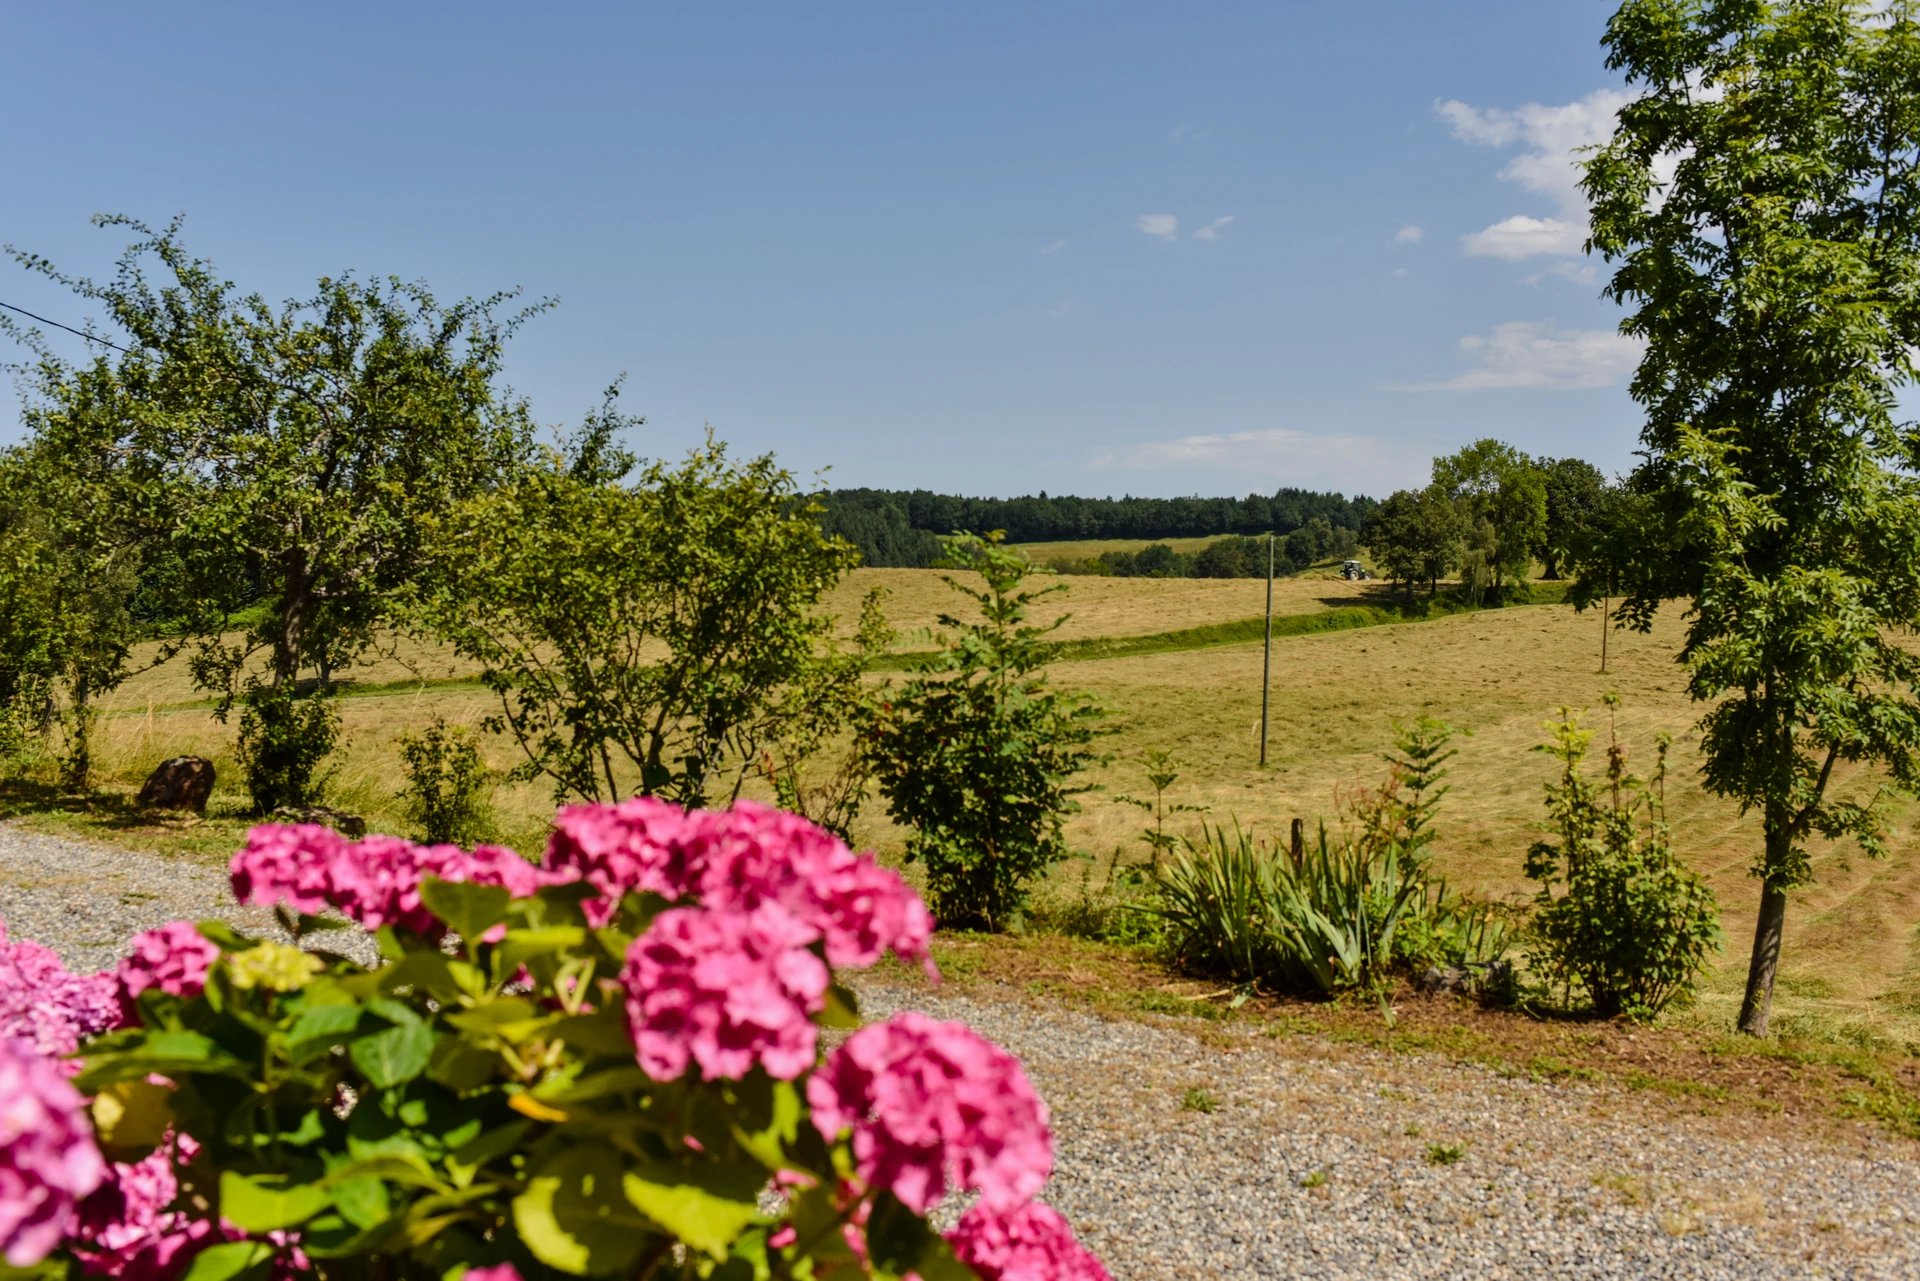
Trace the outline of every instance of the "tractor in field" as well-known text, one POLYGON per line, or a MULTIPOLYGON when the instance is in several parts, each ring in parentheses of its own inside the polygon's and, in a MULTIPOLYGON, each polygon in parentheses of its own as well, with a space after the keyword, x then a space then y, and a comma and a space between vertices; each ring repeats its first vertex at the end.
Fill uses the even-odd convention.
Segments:
POLYGON ((1359 561, 1350 559, 1343 562, 1342 569, 1343 578, 1349 580, 1369 580, 1373 576, 1362 565, 1359 561))

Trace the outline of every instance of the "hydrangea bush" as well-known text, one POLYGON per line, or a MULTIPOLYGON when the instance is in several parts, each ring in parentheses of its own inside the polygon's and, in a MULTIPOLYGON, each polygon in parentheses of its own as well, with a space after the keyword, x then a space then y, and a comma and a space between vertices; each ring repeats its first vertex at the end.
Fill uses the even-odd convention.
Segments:
POLYGON ((1108 1276, 1056 1212, 1034 1200, 1053 1167, 1047 1110, 1014 1058, 964 1026, 907 1014, 865 1028, 834 970, 874 965, 888 951, 931 972, 929 912, 899 877, 801 818, 757 805, 693 812, 641 799, 561 810, 542 866, 504 849, 422 846, 384 836, 352 842, 321 826, 259 826, 231 865, 238 900, 273 908, 297 945, 243 936, 220 922, 174 923, 136 938, 115 973, 75 977, 38 944, 0 939, 0 1249, 10 1269, 155 1281, 257 1281, 306 1275, 369 1281, 529 1281, 570 1276, 1071 1281, 1108 1276), (349 921, 374 932, 383 960, 372 970, 326 947, 328 931, 349 921), (951 1193, 973 1204, 944 1237, 926 1215, 951 1193), (822 1028, 852 1031, 823 1056, 822 1028))

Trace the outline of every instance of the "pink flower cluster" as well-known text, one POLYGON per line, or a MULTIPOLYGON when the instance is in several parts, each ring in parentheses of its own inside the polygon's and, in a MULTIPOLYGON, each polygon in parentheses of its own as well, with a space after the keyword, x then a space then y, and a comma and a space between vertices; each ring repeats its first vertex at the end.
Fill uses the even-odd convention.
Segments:
MULTIPOLYGON (((0 923, 0 1038, 24 1043, 46 1060, 62 1060, 74 1053, 83 1039, 119 1025, 118 983, 111 972, 82 977, 69 972, 51 949, 30 940, 9 940, 0 923)), ((78 1062, 57 1063, 58 1069, 70 1077, 80 1069, 78 1062)))
POLYGON ((774 1078, 792 1080, 808 1070, 815 1061, 816 1030, 810 1016, 822 1009, 830 977, 827 967, 805 946, 817 937, 814 931, 779 904, 768 902, 748 911, 730 907, 673 908, 658 915, 647 932, 632 944, 622 976, 638 1061, 651 1077, 664 1081, 678 1079, 693 1061, 707 1078, 742 1079, 757 1060, 774 1078))
POLYGON ((224 1232, 213 1222, 168 1209, 180 1192, 175 1172, 177 1144, 179 1159, 190 1159, 195 1147, 193 1139, 182 1136, 137 1162, 112 1164, 104 1184, 81 1204, 74 1252, 88 1274, 124 1278, 128 1281, 161 1281, 176 1274, 193 1254, 236 1233, 224 1232))
POLYGON ((370 930, 390 925, 429 938, 438 938, 446 928, 421 904, 420 884, 429 875, 448 881, 504 886, 516 897, 528 897, 552 879, 508 848, 482 846, 469 853, 451 845, 422 846, 400 838, 379 835, 352 842, 326 826, 264 824, 250 830, 246 847, 234 856, 230 869, 235 896, 242 903, 269 906, 282 903, 296 912, 314 914, 333 908, 370 930))
POLYGON ((0 1252, 14 1268, 38 1264, 69 1232, 76 1221, 76 1203, 100 1185, 107 1170, 94 1141, 84 1101, 50 1060, 32 1045, 0 1040, 0 1252))
POLYGON ((1018 1208, 1036 1194, 1051 1174, 1053 1153, 1046 1106, 1033 1089, 1017 1059, 960 1022, 939 1022, 909 1011, 854 1033, 807 1082, 807 1095, 816 1127, 830 1143, 850 1130, 857 1176, 870 1188, 887 1188, 906 1206, 923 1215, 952 1185, 981 1192, 981 1204, 994 1213, 1018 1208))
POLYGON ((208 970, 221 954, 219 948, 202 935, 191 922, 177 921, 133 937, 130 954, 121 961, 116 974, 122 1021, 131 1025, 136 1019, 135 1000, 143 991, 154 988, 171 995, 190 998, 203 992, 208 970))
POLYGON ((571 806, 559 811, 545 861, 551 875, 590 882, 603 896, 583 904, 593 924, 605 924, 617 910, 619 897, 631 891, 649 891, 671 901, 696 896, 704 907, 751 911, 766 902, 778 903, 823 938, 829 965, 869 967, 890 949, 903 958, 917 960, 936 978, 928 950, 934 921, 921 899, 897 876, 802 817, 745 800, 726 811, 685 811, 655 798, 637 798, 614 805, 571 806))
POLYGON ((985 1281, 1112 1281, 1110 1274, 1096 1257, 1079 1243, 1067 1221, 1044 1203, 1031 1202, 1009 1213, 992 1213, 983 1204, 970 1210, 947 1237, 958 1259, 985 1281))
POLYGON ((558 814, 547 857, 548 874, 583 880, 600 892, 582 905, 594 923, 611 921, 624 894, 640 891, 699 904, 663 911, 630 949, 623 977, 638 1060, 655 1079, 676 1079, 694 1062, 708 1078, 741 1078, 758 1062, 775 1078, 795 1079, 813 1064, 817 1038, 812 1016, 824 1007, 831 966, 871 966, 890 948, 934 971, 927 951, 933 920, 915 893, 898 877, 803 818, 746 801, 727 811, 684 811, 663 801, 641 798, 614 805, 568 807, 558 814))

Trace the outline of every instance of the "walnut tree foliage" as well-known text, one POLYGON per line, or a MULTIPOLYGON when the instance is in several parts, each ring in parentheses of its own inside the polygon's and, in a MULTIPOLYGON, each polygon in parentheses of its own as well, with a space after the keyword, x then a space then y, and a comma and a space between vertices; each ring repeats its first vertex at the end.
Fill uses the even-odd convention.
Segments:
POLYGON ((1621 110, 1613 137, 1586 162, 1594 248, 1615 265, 1607 293, 1632 309, 1622 329, 1646 344, 1631 392, 1644 411, 1644 463, 1633 480, 1637 524, 1608 569, 1623 580, 1625 617, 1643 629, 1666 600, 1686 601, 1685 665, 1692 697, 1710 706, 1701 723, 1705 786, 1761 814, 1765 839, 1751 866, 1763 889, 1740 1028, 1764 1036, 1789 892, 1809 879, 1809 839, 1851 837, 1878 852, 1881 823, 1873 777, 1910 792, 1920 781, 1920 664, 1907 639, 1920 617, 1920 429, 1898 417, 1897 391, 1913 379, 1920 315, 1920 29, 1910 0, 1871 5, 1850 0, 1630 0, 1607 26, 1609 61, 1641 95, 1621 110))

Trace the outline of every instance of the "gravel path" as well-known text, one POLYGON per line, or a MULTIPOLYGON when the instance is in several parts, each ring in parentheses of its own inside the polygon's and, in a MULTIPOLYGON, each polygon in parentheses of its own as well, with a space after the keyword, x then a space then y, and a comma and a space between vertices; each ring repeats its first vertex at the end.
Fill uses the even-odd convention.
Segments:
MULTIPOLYGON (((1208 1041, 1175 1027, 1106 1019, 1056 1006, 866 985, 862 993, 869 1017, 910 1006, 939 1017, 964 1019, 1019 1054, 1052 1108, 1059 1140, 1058 1170, 1046 1193, 1123 1281, 1239 1276, 1335 1278, 1899 1278, 1920 1276, 1920 1165, 1892 1142, 1849 1152, 1825 1143, 1729 1137, 1724 1128, 1644 1108, 1607 1086, 1536 1083, 1434 1058, 1361 1052, 1313 1058, 1247 1032, 1210 1028, 1208 1041), (1211 1113, 1182 1108, 1188 1090, 1205 1090, 1219 1105, 1211 1113)), ((12 936, 40 939, 80 970, 111 965, 128 935, 172 919, 223 916, 256 931, 272 924, 266 912, 235 908, 220 870, 0 827, 0 913, 12 936)))
MULTIPOLYGON (((13 824, 0 823, 0 914, 10 938, 38 940, 58 952, 71 970, 89 972, 116 964, 130 936, 174 920, 224 919, 253 934, 284 938, 269 910, 236 906, 224 868, 29 832, 13 824)), ((339 931, 328 933, 326 945, 369 963, 378 955, 370 937, 339 931)))
POLYGON ((967 1022, 1019 1054, 1052 1109, 1060 1148, 1056 1175, 1045 1193, 1121 1279, 1217 1277, 1412 1278, 1661 1277, 1665 1278, 1920 1277, 1920 1165, 1893 1144, 1867 1158, 1824 1145, 1727 1138, 1708 1125, 1645 1110, 1606 1087, 1536 1083, 1434 1058, 1362 1052, 1319 1060, 1244 1031, 1222 1049, 1184 1031, 1049 1006, 867 986, 861 993, 868 1018, 906 1007, 967 1022), (1212 1113, 1182 1109, 1190 1089, 1204 1089, 1218 1104, 1212 1113), (1450 1165, 1428 1159, 1433 1143, 1460 1154, 1450 1165))

